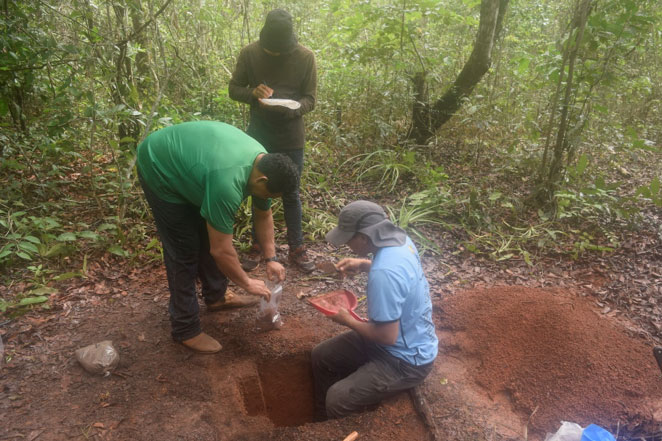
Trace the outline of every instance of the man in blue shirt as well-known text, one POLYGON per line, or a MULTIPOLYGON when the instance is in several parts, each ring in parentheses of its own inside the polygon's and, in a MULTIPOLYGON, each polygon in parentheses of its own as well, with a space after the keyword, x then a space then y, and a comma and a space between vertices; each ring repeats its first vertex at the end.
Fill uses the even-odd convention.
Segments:
POLYGON ((337 418, 362 411, 397 393, 411 388, 421 383, 430 372, 438 351, 438 342, 431 316, 432 310, 428 283, 424 275, 416 247, 404 231, 391 223, 381 206, 368 201, 354 201, 341 210, 337 227, 327 234, 326 240, 336 246, 346 245, 361 258, 345 258, 335 266, 343 275, 368 272, 367 296, 369 321, 356 320, 345 308, 330 317, 333 321, 349 327, 350 331, 323 342, 313 349, 312 361, 315 384, 316 415, 317 419, 337 418), (365 259, 372 253, 373 260, 365 259))

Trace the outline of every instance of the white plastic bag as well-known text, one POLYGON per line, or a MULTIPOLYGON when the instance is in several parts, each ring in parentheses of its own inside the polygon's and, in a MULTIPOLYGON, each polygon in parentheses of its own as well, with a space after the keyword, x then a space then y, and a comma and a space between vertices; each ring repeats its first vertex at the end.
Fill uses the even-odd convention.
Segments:
POLYGON ((78 349, 75 354, 78 361, 83 367, 87 371, 94 374, 102 374, 107 377, 113 369, 119 364, 119 354, 112 345, 112 341, 107 340, 78 349))
POLYGON ((278 284, 270 288, 271 294, 269 302, 266 302, 262 297, 256 319, 256 327, 258 330, 265 331, 275 329, 280 329, 283 325, 281 316, 278 310, 278 306, 282 295, 282 286, 278 284))
POLYGON ((583 430, 581 426, 575 423, 563 421, 561 422, 561 426, 555 434, 547 434, 545 441, 580 441, 581 439, 583 430))

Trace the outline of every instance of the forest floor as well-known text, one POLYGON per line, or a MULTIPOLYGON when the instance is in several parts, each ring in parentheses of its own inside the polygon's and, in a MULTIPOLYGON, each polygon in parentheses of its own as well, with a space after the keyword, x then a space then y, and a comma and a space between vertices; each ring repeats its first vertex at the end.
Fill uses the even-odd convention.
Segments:
MULTIPOLYGON (((340 280, 317 273, 306 276, 289 267, 280 309, 285 325, 279 330, 256 330, 256 307, 228 312, 201 312, 203 329, 223 344, 221 353, 198 356, 170 339, 167 310, 168 292, 162 264, 119 266, 111 256, 91 264, 86 277, 59 284, 47 310, 36 308, 21 317, 0 322, 0 333, 5 345, 5 360, 0 369, 0 438, 32 441, 72 439, 137 440, 341 440, 356 430, 360 440, 543 440, 546 433, 555 432, 563 421, 601 425, 624 439, 662 440, 662 374, 652 354, 653 345, 662 343, 662 241, 656 228, 636 232, 616 253, 590 256, 586 262, 563 258, 544 258, 531 267, 522 261, 499 263, 457 253, 451 232, 434 239, 449 251, 441 256, 425 256, 423 262, 430 284, 440 348, 434 371, 414 394, 402 394, 363 414, 334 421, 312 423, 312 384, 309 359, 312 346, 344 330, 308 305, 306 298, 342 287, 364 297, 364 279, 340 280), (75 349, 104 340, 111 340, 121 356, 119 366, 107 377, 88 374, 74 358, 75 349)), ((336 250, 317 242, 310 247, 318 262, 341 257, 336 250)), ((20 282, 0 293, 22 289, 20 282)), ((364 300, 356 311, 365 315, 364 300)), ((255 273, 263 277, 262 266, 255 273)))

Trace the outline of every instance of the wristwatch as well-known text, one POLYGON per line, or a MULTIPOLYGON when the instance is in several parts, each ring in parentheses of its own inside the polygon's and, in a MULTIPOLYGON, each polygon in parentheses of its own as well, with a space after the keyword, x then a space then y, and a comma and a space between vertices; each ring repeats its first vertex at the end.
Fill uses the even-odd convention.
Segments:
POLYGON ((277 256, 271 256, 273 257, 265 258, 264 257, 263 262, 267 263, 270 262, 278 262, 278 260, 277 256))

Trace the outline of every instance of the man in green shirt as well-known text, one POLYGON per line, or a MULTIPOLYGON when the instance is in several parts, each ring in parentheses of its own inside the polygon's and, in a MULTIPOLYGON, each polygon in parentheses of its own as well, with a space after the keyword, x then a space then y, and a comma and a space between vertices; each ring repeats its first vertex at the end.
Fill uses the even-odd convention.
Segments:
POLYGON ((285 276, 284 267, 276 260, 271 199, 298 188, 299 177, 296 167, 286 155, 270 154, 255 140, 237 128, 220 122, 199 121, 179 124, 152 133, 138 146, 137 163, 139 178, 152 212, 162 244, 170 294, 169 309, 173 338, 197 352, 212 353, 220 351, 221 346, 215 339, 201 331, 195 279, 200 278, 203 297, 209 311, 255 304, 257 299, 232 293, 227 290, 228 278, 250 294, 269 298, 270 292, 263 280, 250 278, 242 269, 232 242, 235 213, 244 199, 252 195, 256 239, 262 248, 268 277, 282 281, 285 276))

